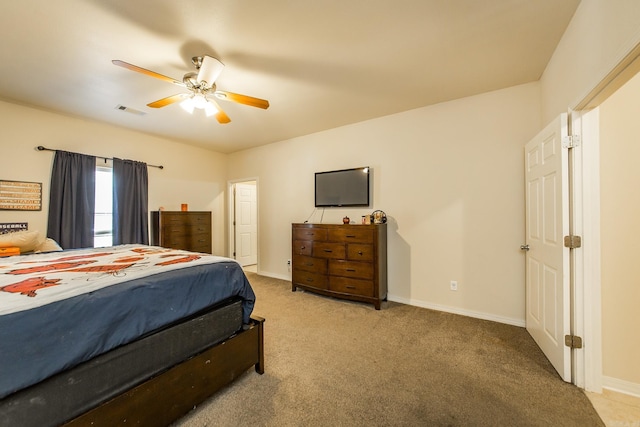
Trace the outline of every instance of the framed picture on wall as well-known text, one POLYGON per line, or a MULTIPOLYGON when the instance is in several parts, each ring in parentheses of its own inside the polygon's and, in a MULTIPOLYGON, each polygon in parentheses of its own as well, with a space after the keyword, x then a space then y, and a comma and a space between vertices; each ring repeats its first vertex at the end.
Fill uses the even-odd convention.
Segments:
POLYGON ((42 209, 42 183, 18 181, 0 180, 0 210, 10 210, 39 211, 42 209))

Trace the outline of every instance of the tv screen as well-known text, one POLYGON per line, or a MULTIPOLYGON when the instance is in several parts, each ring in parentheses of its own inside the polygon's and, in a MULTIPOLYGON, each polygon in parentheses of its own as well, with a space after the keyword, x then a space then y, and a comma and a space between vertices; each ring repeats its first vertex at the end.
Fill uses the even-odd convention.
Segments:
POLYGON ((342 207, 369 206, 370 201, 369 194, 369 187, 370 167, 361 167, 350 169, 315 173, 315 207, 342 207))

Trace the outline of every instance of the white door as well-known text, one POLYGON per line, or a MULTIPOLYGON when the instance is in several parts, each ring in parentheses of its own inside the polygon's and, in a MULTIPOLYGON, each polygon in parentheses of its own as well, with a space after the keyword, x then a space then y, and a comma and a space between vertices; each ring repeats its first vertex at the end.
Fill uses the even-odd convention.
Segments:
POLYGON ((525 146, 526 216, 526 244, 530 247, 526 254, 526 328, 565 382, 571 382, 571 359, 570 348, 564 345, 564 336, 570 332, 569 249, 564 247, 563 236, 568 235, 569 217, 567 149, 562 148, 562 137, 567 135, 567 115, 563 114, 550 124, 525 146))
POLYGON ((243 266, 257 264, 257 208, 256 183, 239 183, 235 185, 235 259, 243 266))

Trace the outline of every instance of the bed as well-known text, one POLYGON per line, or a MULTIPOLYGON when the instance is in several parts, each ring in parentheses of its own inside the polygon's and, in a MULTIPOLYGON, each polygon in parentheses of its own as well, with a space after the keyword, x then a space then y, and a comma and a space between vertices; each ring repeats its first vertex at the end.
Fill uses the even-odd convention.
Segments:
POLYGON ((255 295, 240 266, 233 260, 216 256, 151 246, 122 245, 117 247, 76 250, 4 257, 0 259, 0 426, 111 425, 125 424, 168 425, 253 366, 258 373, 264 373, 263 340, 263 319, 252 315, 255 295))

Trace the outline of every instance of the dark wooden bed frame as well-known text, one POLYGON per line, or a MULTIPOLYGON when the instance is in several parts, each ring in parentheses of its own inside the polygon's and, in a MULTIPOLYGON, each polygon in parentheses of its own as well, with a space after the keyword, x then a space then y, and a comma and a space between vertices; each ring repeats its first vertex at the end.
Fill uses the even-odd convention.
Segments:
POLYGON ((168 425, 186 414, 217 391, 233 381, 253 365, 257 373, 264 374, 263 326, 265 319, 258 317, 252 317, 249 327, 226 340, 175 366, 68 422, 63 426, 70 427, 84 426, 145 425, 162 426, 168 425))

